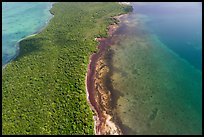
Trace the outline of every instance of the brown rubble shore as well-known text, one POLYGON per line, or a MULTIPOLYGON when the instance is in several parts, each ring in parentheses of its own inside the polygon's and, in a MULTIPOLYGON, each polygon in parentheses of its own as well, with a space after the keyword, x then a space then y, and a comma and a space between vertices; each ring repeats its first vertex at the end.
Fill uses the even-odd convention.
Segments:
MULTIPOLYGON (((87 100, 91 108, 94 112, 94 118, 95 134, 98 135, 108 135, 106 134, 113 135, 122 134, 122 132, 120 128, 116 123, 113 113, 111 110, 111 93, 108 88, 107 85, 106 77, 110 69, 106 60, 107 52, 109 50, 109 46, 114 44, 113 35, 116 30, 117 30, 118 26, 117 24, 113 24, 108 27, 108 37, 106 38, 96 38, 96 39, 99 43, 98 47, 99 51, 98 52, 91 55, 90 60, 88 67, 88 71, 86 77, 86 84, 87 100)), ((120 18, 127 15, 128 14, 121 14, 123 15, 115 16, 114 18, 120 21, 120 18)))

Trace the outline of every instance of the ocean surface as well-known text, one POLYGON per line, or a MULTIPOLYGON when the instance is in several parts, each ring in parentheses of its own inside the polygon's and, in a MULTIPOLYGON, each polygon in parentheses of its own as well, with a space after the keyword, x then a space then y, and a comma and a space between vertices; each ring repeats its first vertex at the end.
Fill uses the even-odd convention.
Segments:
POLYGON ((113 73, 110 77, 114 88, 112 91, 112 95, 117 95, 117 103, 113 110, 119 118, 119 122, 124 134, 202 134, 202 49, 202 3, 160 3, 162 2, 154 3, 148 2, 140 3, 134 2, 136 3, 132 3, 134 9, 132 13, 122 18, 119 28, 115 33, 114 38, 116 43, 109 48, 112 53, 111 61, 112 63, 111 69, 113 73))
MULTIPOLYGON (((202 134, 202 3, 151 3, 132 3, 134 9, 132 13, 127 16, 124 16, 120 25, 113 38, 117 42, 109 48, 113 55, 110 59, 112 63, 111 70, 113 74, 109 76, 111 79, 113 88, 112 95, 117 95, 117 102, 113 110, 120 120, 120 126, 125 134, 202 134)), ((17 53, 18 48, 16 44, 19 40, 38 31, 43 28, 52 16, 49 11, 51 7, 51 3, 39 2, 19 3, 11 2, 7 3, 3 2, 2 5, 2 66, 9 62, 17 53)))
POLYGON ((52 16, 49 11, 51 7, 52 3, 50 2, 2 2, 2 66, 9 62, 12 59, 17 55, 18 48, 16 45, 19 40, 37 32, 43 28, 52 16))

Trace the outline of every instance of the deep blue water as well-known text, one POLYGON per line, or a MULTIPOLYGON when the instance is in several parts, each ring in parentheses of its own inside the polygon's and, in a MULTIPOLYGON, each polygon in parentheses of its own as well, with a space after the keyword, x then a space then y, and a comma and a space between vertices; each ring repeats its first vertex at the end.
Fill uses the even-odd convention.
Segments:
POLYGON ((146 21, 146 25, 148 28, 148 30, 150 30, 158 36, 159 38, 165 45, 176 53, 182 58, 186 60, 195 67, 200 70, 201 70, 202 66, 202 3, 190 2, 182 3, 184 2, 176 2, 172 3, 172 2, 167 3, 157 2, 155 3, 134 3, 134 13, 138 14, 142 14, 146 16, 147 16, 148 20, 146 21))
POLYGON ((2 66, 9 62, 12 58, 16 56, 18 48, 16 45, 19 40, 38 31, 43 28, 46 24, 47 22, 52 16, 49 11, 50 8, 52 3, 48 2, 3 2, 2 5, 2 66))
POLYGON ((112 63, 113 72, 110 76, 114 90, 111 90, 111 93, 116 94, 118 99, 114 111, 121 121, 121 128, 125 134, 140 134, 144 135, 153 134, 166 135, 202 134, 202 72, 201 68, 202 64, 202 8, 201 3, 158 3, 144 2, 140 3, 136 2, 131 4, 133 5, 133 12, 123 17, 114 39, 118 39, 115 45, 111 45, 111 49, 114 54, 111 61, 112 63))

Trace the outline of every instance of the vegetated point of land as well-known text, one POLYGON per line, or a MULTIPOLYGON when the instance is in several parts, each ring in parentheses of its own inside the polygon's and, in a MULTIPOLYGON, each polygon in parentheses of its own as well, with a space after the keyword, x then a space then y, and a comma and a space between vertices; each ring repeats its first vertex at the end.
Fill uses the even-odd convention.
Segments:
POLYGON ((20 43, 20 52, 17 58, 8 64, 2 73, 2 133, 5 134, 74 134, 94 134, 94 129, 93 114, 86 100, 85 83, 85 77, 87 70, 87 66, 89 61, 89 57, 93 52, 97 52, 97 43, 94 39, 97 37, 107 37, 107 26, 115 21, 111 17, 127 12, 131 9, 126 5, 121 5, 117 3, 100 3, 55 3, 50 12, 55 15, 50 21, 48 25, 43 31, 36 35, 23 40, 20 43))

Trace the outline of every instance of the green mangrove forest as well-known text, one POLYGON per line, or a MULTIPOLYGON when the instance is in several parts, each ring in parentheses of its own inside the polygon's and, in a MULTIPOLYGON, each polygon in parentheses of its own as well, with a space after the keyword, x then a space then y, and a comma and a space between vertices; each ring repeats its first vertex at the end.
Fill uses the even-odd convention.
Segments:
POLYGON ((71 2, 63 3, 55 3, 50 11, 54 16, 46 27, 41 32, 34 36, 29 37, 19 42, 20 49, 19 55, 2 70, 2 134, 32 134, 37 135, 56 134, 94 134, 94 127, 93 114, 87 101, 86 96, 85 78, 90 55, 97 51, 97 46, 98 42, 94 41, 95 37, 107 37, 107 27, 116 21, 111 17, 121 14, 126 13, 132 8, 126 5, 121 5, 115 2, 101 3, 97 2, 93 3, 69 3, 71 2))

